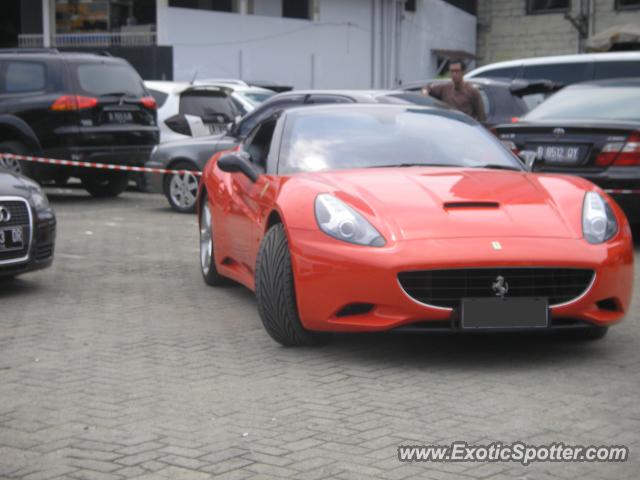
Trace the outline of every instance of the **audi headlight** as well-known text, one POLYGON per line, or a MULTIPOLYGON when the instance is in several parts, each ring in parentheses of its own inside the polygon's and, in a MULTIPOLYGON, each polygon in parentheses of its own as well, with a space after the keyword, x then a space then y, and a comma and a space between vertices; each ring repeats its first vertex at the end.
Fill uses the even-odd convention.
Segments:
POLYGON ((39 190, 33 190, 31 193, 31 197, 33 201, 36 210, 43 210, 49 208, 49 203, 48 199, 46 195, 43 191, 39 190))
POLYGON ((602 243, 613 237, 618 232, 618 225, 614 214, 609 204, 597 192, 588 192, 585 196, 583 208, 583 233, 585 238, 589 243, 596 244, 602 243))
POLYGON ((362 216, 346 204, 330 194, 321 194, 317 196, 315 203, 315 213, 317 222, 321 230, 330 236, 343 241, 361 245, 381 247, 385 245, 385 240, 379 232, 362 216))

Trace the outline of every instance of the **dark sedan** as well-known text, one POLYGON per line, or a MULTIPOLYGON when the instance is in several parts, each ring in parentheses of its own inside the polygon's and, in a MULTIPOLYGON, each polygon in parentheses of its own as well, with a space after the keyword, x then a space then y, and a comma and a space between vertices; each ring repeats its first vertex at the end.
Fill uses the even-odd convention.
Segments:
MULTIPOLYGON (((484 106, 486 117, 484 125, 489 128, 498 124, 510 122, 518 119, 543 101, 550 95, 563 86, 547 80, 526 80, 520 79, 516 80, 492 78, 475 78, 464 81, 477 88, 480 93, 484 106)), ((427 84, 437 84, 449 82, 451 80, 436 80, 415 82, 404 85, 404 90, 412 92, 418 92, 427 84)))
POLYGON ((640 221, 640 78, 609 80, 576 84, 563 89, 525 116, 518 123, 498 126, 495 130, 502 143, 516 153, 529 157, 535 170, 577 175, 588 179, 609 192, 625 211, 631 223, 638 225, 640 221))
POLYGON ((19 174, 0 168, 0 278, 5 279, 27 272, 48 267, 52 264, 56 231, 56 219, 46 196, 37 183, 19 174))
POLYGON ((179 173, 162 175, 154 174, 147 174, 146 181, 150 191, 164 193, 171 207, 178 212, 187 213, 195 212, 198 178, 184 170, 201 171, 213 154, 219 151, 233 148, 249 135, 257 124, 270 117, 276 112, 298 106, 325 104, 347 104, 351 103, 416 105, 451 109, 447 105, 433 98, 416 93, 403 91, 359 90, 311 90, 307 91, 294 91, 278 94, 266 101, 255 110, 244 117, 225 134, 171 142, 157 146, 153 151, 146 167, 183 170, 179 173))

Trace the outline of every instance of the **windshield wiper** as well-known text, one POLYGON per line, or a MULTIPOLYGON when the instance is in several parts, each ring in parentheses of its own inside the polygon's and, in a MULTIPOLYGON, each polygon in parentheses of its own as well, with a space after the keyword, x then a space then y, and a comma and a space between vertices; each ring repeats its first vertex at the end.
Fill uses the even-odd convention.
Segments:
POLYGON ((422 167, 456 167, 456 165, 447 164, 429 163, 395 163, 397 164, 374 165, 366 168, 389 168, 398 167, 402 168, 419 166, 422 167))
POLYGON ((491 169, 506 170, 521 171, 523 170, 519 168, 514 166, 497 164, 486 164, 482 165, 476 165, 471 168, 480 168, 491 169))

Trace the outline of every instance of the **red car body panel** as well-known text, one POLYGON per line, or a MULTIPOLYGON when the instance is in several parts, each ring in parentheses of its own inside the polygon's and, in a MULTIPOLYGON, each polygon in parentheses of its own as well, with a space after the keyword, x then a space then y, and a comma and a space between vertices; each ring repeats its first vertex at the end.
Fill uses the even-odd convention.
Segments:
POLYGON ((253 289, 256 260, 261 240, 271 224, 280 220, 285 226, 289 243, 300 320, 305 328, 316 331, 380 331, 420 322, 451 319, 452 309, 429 306, 418 302, 405 293, 398 280, 398 273, 405 271, 451 268, 498 267, 555 267, 588 268, 596 272, 592 285, 583 295, 571 302, 551 308, 552 318, 572 318, 603 326, 622 320, 629 307, 633 285, 633 248, 630 229, 623 213, 611 198, 588 181, 575 177, 499 170, 427 167, 364 169, 298 174, 287 176, 261 175, 255 184, 241 173, 225 173, 216 167, 220 152, 207 164, 201 187, 206 189, 212 214, 216 266, 219 272, 253 289), (342 242, 320 231, 315 218, 314 201, 319 193, 332 193, 364 216, 386 239, 385 247, 369 247, 342 242), (599 245, 591 245, 582 237, 582 211, 586 191, 596 191, 610 202, 620 228, 611 240, 599 245), (368 313, 341 317, 336 315, 343 307, 355 303, 369 303, 375 305, 368 313), (599 308, 596 303, 606 298, 616 305, 615 310, 599 308), (503 247, 497 251, 492 245, 495 240, 503 247))

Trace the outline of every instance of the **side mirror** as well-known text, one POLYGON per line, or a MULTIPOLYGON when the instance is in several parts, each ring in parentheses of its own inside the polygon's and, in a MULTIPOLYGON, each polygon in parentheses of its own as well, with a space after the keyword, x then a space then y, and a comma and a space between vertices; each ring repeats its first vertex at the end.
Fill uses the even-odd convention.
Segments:
POLYGON ((229 173, 234 173, 238 172, 242 173, 255 183, 259 177, 259 173, 254 168, 250 161, 249 155, 245 152, 233 152, 222 156, 217 162, 217 166, 223 171, 229 173))
POLYGON ((519 158, 524 161, 525 164, 529 170, 533 170, 534 164, 538 157, 538 153, 534 151, 523 150, 518 153, 519 158))

